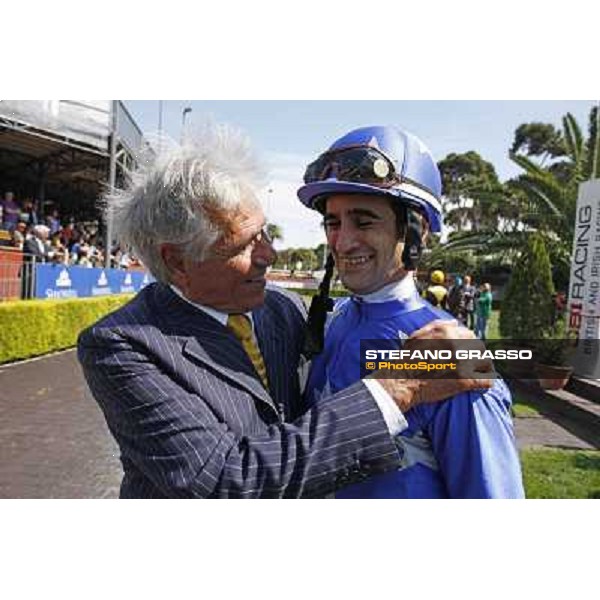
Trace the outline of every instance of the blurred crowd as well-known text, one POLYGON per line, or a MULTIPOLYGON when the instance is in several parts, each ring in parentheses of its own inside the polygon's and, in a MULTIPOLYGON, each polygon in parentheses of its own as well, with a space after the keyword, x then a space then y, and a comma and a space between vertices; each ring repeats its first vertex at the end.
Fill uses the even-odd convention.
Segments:
POLYGON ((478 285, 474 284, 470 275, 463 275, 456 274, 447 276, 443 271, 436 269, 429 275, 429 284, 421 285, 421 295, 433 305, 449 312, 459 321, 474 331, 479 338, 486 339, 488 322, 492 311, 492 292, 490 283, 484 281, 478 285))
MULTIPOLYGON (((98 220, 78 221, 74 215, 61 215, 58 205, 54 204, 44 217, 40 215, 37 200, 25 199, 20 202, 11 191, 6 191, 0 202, 0 228, 9 233, 11 246, 20 249, 28 258, 35 258, 36 262, 50 262, 64 264, 70 266, 95 267, 105 267, 105 250, 98 220)), ((125 269, 141 265, 139 261, 131 254, 116 247, 110 249, 110 267, 125 269)))

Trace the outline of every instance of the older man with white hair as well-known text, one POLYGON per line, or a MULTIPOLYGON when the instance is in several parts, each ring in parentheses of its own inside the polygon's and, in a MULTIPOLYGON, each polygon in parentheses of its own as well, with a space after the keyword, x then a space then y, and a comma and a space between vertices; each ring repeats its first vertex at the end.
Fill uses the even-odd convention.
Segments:
POLYGON ((27 255, 34 258, 36 262, 45 262, 52 257, 52 252, 48 243, 48 240, 50 231, 49 227, 39 224, 41 225, 35 225, 32 229, 32 235, 26 239, 23 248, 23 252, 27 255))
POLYGON ((39 224, 34 226, 31 231, 31 235, 26 238, 23 245, 23 266, 21 279, 22 289, 22 298, 27 299, 33 297, 35 292, 35 268, 37 264, 48 262, 53 257, 53 253, 48 242, 49 234, 50 230, 47 226, 39 224))

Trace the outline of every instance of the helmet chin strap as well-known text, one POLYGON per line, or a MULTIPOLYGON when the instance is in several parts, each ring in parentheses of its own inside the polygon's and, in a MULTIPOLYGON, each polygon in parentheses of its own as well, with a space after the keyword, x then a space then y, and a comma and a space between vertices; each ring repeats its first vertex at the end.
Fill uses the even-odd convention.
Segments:
POLYGON ((308 315, 305 333, 305 337, 303 351, 304 356, 309 360, 322 351, 324 346, 324 336, 327 313, 333 310, 334 305, 333 300, 329 297, 331 280, 333 275, 334 267, 334 260, 333 256, 330 252, 327 258, 324 277, 319 287, 318 293, 312 299, 308 315))
POLYGON ((423 233, 421 221, 418 215, 409 209, 404 207, 406 228, 404 239, 404 246, 402 254, 402 260, 404 267, 407 271, 412 271, 416 269, 422 253, 422 237, 423 233))

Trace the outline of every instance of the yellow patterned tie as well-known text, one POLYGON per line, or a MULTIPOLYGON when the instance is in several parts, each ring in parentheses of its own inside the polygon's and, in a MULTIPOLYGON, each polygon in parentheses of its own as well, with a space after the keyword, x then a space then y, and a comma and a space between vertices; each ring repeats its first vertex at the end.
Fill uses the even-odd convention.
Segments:
POLYGON ((267 390, 269 389, 266 368, 260 351, 254 339, 252 332, 252 326, 248 317, 241 314, 230 314, 228 318, 227 324, 241 343, 254 366, 264 385, 267 390))

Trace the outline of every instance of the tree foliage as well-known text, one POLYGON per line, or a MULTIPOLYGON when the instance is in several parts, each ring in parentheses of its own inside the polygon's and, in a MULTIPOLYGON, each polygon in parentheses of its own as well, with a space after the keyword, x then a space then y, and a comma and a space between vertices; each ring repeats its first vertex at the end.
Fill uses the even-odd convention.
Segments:
POLYGON ((598 106, 594 106, 591 111, 589 119, 588 132, 588 139, 586 143, 586 159, 585 174, 587 174, 589 179, 593 179, 600 178, 600 111, 598 106))
POLYGON ((269 236, 273 240, 283 240, 284 237, 282 229, 279 225, 272 223, 267 223, 266 230, 269 236))
POLYGON ((538 122, 521 124, 515 132, 513 144, 511 150, 513 154, 523 153, 529 156, 540 156, 544 158, 560 156, 565 154, 565 147, 561 132, 552 125, 538 122))
POLYGON ((314 250, 317 263, 317 268, 322 267, 326 264, 325 263, 328 251, 328 245, 324 243, 318 245, 314 250))
POLYGON ((497 227, 497 211, 495 206, 501 186, 494 167, 490 162, 486 161, 475 151, 470 151, 462 154, 452 153, 438 163, 442 179, 444 194, 445 222, 457 231, 470 230, 476 231, 497 227))
POLYGON ((311 248, 288 248, 278 252, 277 258, 274 267, 278 269, 288 269, 292 275, 297 269, 298 263, 302 263, 302 271, 312 271, 320 267, 315 250, 311 248))
POLYGON ((423 253, 418 265, 419 272, 429 272, 435 269, 439 269, 443 271, 447 274, 468 274, 476 271, 479 263, 478 259, 474 252, 461 252, 449 251, 446 246, 440 243, 438 238, 432 236, 427 243, 427 248, 423 253))

